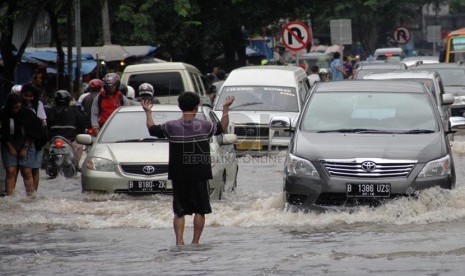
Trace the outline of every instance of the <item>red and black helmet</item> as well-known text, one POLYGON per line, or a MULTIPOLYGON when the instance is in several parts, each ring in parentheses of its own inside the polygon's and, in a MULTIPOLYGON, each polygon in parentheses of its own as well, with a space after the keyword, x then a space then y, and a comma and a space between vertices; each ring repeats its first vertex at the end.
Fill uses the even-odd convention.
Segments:
POLYGON ((102 89, 103 85, 103 84, 102 80, 98 79, 92 79, 89 83, 88 85, 90 89, 90 90, 95 91, 100 91, 102 89))

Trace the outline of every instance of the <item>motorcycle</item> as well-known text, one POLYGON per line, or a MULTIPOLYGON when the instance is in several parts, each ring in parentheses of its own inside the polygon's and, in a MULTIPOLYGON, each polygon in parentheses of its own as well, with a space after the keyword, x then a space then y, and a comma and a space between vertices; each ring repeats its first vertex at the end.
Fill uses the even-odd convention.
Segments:
POLYGON ((75 176, 77 172, 78 165, 75 159, 72 147, 70 141, 64 137, 60 136, 54 136, 50 141, 48 146, 48 150, 45 157, 46 174, 52 179, 56 178, 59 174, 63 174, 67 178, 75 176))

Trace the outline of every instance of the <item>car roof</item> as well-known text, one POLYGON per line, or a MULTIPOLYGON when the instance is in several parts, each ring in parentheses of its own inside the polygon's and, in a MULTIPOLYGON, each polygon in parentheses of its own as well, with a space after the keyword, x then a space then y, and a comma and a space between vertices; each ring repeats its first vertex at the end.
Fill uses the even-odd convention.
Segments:
POLYGON ((413 93, 425 93, 424 86, 418 82, 412 81, 398 81, 394 80, 387 82, 383 81, 382 86, 379 80, 350 80, 348 81, 342 81, 324 82, 319 85, 315 88, 312 93, 337 92, 381 92, 404 93, 407 91, 413 93))
POLYGON ((382 53, 391 53, 393 52, 398 53, 403 52, 402 48, 398 47, 391 47, 389 48, 379 48, 375 50, 375 54, 382 53))
POLYGON ((124 69, 124 73, 134 72, 147 71, 168 70, 190 70, 199 71, 196 67, 190 64, 185 63, 181 62, 164 62, 162 63, 147 63, 143 64, 129 65, 124 69))
MULTIPOLYGON (((154 104, 152 107, 152 111, 172 112, 181 112, 180 108, 176 105, 170 104, 154 104)), ((143 112, 143 111, 142 107, 138 105, 133 105, 135 106, 124 106, 119 109, 118 108, 118 112, 143 112)), ((202 108, 205 107, 201 105, 198 107, 202 108)))
POLYGON ((440 75, 437 72, 433 71, 420 71, 414 70, 416 71, 402 70, 396 70, 396 71, 381 73, 375 73, 377 72, 370 73, 364 76, 363 75, 363 79, 408 79, 414 79, 423 78, 432 79, 440 75))
POLYGON ((229 86, 246 86, 251 85, 274 86, 285 86, 292 87, 296 85, 295 77, 300 76, 307 76, 305 70, 296 66, 275 66, 272 65, 268 66, 252 66, 242 67, 231 71, 222 88, 229 86))
POLYGON ((406 67, 406 65, 400 62, 370 62, 366 63, 360 63, 358 67, 357 66, 357 70, 364 69, 405 69, 406 67))
POLYGON ((420 64, 410 68, 415 70, 419 70, 422 68, 433 68, 431 69, 438 68, 444 69, 451 68, 456 68, 465 69, 465 67, 463 64, 459 63, 434 63, 430 64, 420 64))

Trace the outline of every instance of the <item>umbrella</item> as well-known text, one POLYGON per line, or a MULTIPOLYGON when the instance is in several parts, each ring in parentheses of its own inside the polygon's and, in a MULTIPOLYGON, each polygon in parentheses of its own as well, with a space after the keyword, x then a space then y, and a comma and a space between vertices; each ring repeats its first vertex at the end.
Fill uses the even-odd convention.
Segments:
POLYGON ((95 59, 102 60, 103 60, 107 62, 112 61, 120 61, 130 56, 130 54, 120 45, 115 45, 111 44, 109 45, 105 45, 101 47, 92 53, 95 59))

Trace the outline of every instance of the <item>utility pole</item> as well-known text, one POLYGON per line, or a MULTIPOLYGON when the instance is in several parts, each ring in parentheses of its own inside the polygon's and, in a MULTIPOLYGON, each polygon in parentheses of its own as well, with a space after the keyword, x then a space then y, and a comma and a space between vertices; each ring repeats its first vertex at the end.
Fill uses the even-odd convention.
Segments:
POLYGON ((102 17, 102 21, 103 35, 104 45, 110 45, 112 44, 111 39, 110 22, 109 17, 108 4, 108 0, 103 0, 102 3, 102 8, 101 13, 102 17))
POLYGON ((74 95, 76 99, 79 95, 81 91, 81 77, 82 79, 81 72, 81 28, 80 7, 80 0, 75 0, 75 21, 76 51, 76 58, 75 79, 75 84, 74 95))

